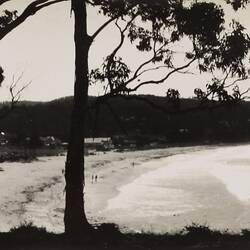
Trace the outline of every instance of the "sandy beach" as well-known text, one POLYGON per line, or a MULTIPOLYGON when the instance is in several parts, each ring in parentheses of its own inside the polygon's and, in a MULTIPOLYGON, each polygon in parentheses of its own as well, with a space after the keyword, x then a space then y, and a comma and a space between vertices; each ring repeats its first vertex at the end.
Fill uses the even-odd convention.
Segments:
MULTIPOLYGON (((241 146, 232 146, 212 148, 175 155, 161 159, 155 163, 160 168, 144 173, 130 183, 121 187, 118 195, 109 200, 105 216, 111 221, 124 226, 124 231, 128 230, 161 233, 170 232, 174 233, 180 231, 186 226, 194 223, 208 226, 213 229, 226 230, 239 233, 241 229, 250 229, 250 159, 249 153, 250 149, 250 145, 243 145, 241 146)), ((153 163, 151 161, 145 165, 153 163)))
MULTIPOLYGON (((143 231, 150 231, 159 233, 179 231, 186 225, 193 223, 207 224, 212 227, 223 229, 227 228, 234 230, 250 227, 250 185, 248 181, 250 177, 250 155, 248 158, 249 144, 244 146, 218 147, 207 146, 183 147, 127 152, 101 152, 86 157, 86 175, 85 188, 86 212, 90 222, 94 224, 105 222, 115 222, 124 230, 143 231), (236 182, 238 178, 242 179, 240 183, 236 182)), ((65 161, 65 155, 55 157, 43 157, 36 161, 29 163, 0 163, 0 231, 4 232, 24 222, 31 222, 36 225, 46 227, 47 231, 63 232, 64 190, 65 186, 63 172, 65 161)))
MULTIPOLYGON (((11 228, 25 222, 31 222, 38 226, 45 226, 49 231, 58 232, 63 232, 64 192, 65 186, 63 172, 65 161, 65 156, 56 156, 54 157, 42 157, 37 161, 28 163, 14 162, 10 163, 6 162, 0 164, 0 231, 7 231, 11 228)), ((186 148, 175 148, 128 152, 108 152, 104 153, 100 152, 86 157, 86 179, 85 188, 86 210, 87 215, 91 223, 99 223, 105 221, 102 214, 103 209, 107 206, 108 200, 117 195, 119 191, 119 187, 131 182, 143 173, 155 168, 151 165, 141 168, 140 166, 147 161, 157 159, 179 153, 189 152, 202 149, 199 147, 188 147, 186 148), (97 175, 98 179, 92 183, 92 175, 97 175)))

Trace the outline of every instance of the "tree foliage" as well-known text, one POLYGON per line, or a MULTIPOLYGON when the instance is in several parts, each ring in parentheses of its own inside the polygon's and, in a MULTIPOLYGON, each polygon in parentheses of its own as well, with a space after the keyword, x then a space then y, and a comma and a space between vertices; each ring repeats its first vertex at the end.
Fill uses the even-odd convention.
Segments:
MULTIPOLYGON (((250 47, 250 39, 243 26, 239 23, 233 20, 228 28, 225 24, 225 14, 223 8, 215 3, 194 1, 188 5, 184 5, 182 1, 159 0, 155 1, 119 0, 114 1, 102 0, 94 0, 89 2, 92 6, 99 7, 99 13, 110 18, 117 28, 120 34, 120 41, 111 54, 107 56, 101 66, 90 71, 90 83, 101 82, 104 86, 106 95, 130 94, 135 92, 144 85, 155 84, 157 85, 166 82, 171 75, 175 73, 179 73, 189 68, 191 64, 195 65, 200 72, 213 73, 221 72, 229 78, 236 77, 242 79, 248 78, 247 58, 250 47), (125 39, 129 39, 132 46, 151 57, 140 64, 137 68, 133 69, 129 65, 125 63, 120 52, 124 44, 125 39), (181 46, 186 43, 188 37, 190 45, 186 47, 185 57, 182 58, 183 64, 175 66, 175 58, 178 52, 171 48, 177 45, 181 46), (163 71, 163 68, 165 73, 156 79, 150 79, 148 72, 156 74, 163 71)), ((214 88, 214 81, 213 79, 210 87, 209 83, 207 91, 212 96, 222 96, 218 88, 214 88)), ((245 5, 247 1, 236 1, 226 1, 231 4, 235 10, 245 5)), ((235 97, 234 91, 230 91, 224 90, 231 98, 235 97)), ((221 101, 225 98, 219 98, 221 101)), ((225 88, 225 84, 221 87, 225 88)))
MULTIPOLYGON (((98 98, 99 102, 111 97, 121 96, 128 97, 131 93, 135 93, 138 89, 150 84, 159 85, 166 82, 173 74, 184 73, 193 65, 201 72, 216 74, 218 70, 223 73, 223 78, 213 77, 212 83, 207 84, 207 91, 196 89, 195 92, 202 101, 210 97, 219 101, 238 100, 242 95, 235 86, 232 94, 225 89, 237 83, 228 84, 229 77, 236 77, 244 81, 248 76, 248 70, 245 63, 250 46, 250 39, 243 27, 238 23, 232 20, 230 29, 225 26, 224 9, 217 4, 205 1, 145 0, 71 0, 72 8, 75 18, 75 37, 76 60, 74 101, 71 122, 70 140, 66 164, 66 197, 65 224, 66 232, 75 233, 86 232, 89 228, 83 207, 84 161, 82 156, 84 148, 84 138, 85 134, 84 127, 87 115, 88 93, 88 87, 90 83, 101 82, 105 91, 103 96, 98 98), (120 34, 120 40, 111 53, 107 55, 100 67, 89 71, 88 58, 88 52, 95 38, 110 24, 114 25, 120 34), (143 52, 148 58, 135 68, 127 64, 120 52, 127 38, 139 52, 143 52), (87 11, 86 4, 98 9, 100 14, 108 18, 91 36, 87 30, 87 11), (186 50, 181 61, 176 61, 178 50, 175 48, 187 43, 186 50)), ((67 0, 33 0, 21 14, 13 12, 6 12, 1 20, 0 35, 0 40, 31 16, 41 9, 54 3, 67 0)), ((174 108, 179 106, 179 91, 170 88, 167 92, 167 99, 174 101, 174 108)), ((232 5, 235 10, 246 5, 249 0, 224 0, 232 5)), ((8 0, 0 0, 0 5, 8 0)))
POLYGON ((226 0, 227 2, 227 3, 231 4, 234 9, 235 10, 239 10, 237 9, 242 8, 246 7, 246 6, 249 2, 249 0, 226 0))
POLYGON ((3 29, 7 26, 17 18, 17 11, 12 11, 4 10, 3 14, 0 18, 0 28, 3 29))

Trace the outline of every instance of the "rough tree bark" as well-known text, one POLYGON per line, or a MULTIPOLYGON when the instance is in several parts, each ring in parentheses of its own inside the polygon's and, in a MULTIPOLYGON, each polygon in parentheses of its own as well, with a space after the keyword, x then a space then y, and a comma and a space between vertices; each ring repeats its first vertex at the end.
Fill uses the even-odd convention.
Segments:
POLYGON ((72 0, 72 8, 75 18, 75 32, 74 36, 75 42, 75 76, 74 95, 74 99, 71 122, 71 129, 65 169, 66 191, 66 199, 64 221, 66 234, 77 236, 90 231, 91 227, 86 218, 84 207, 84 149, 85 125, 87 109, 88 95, 88 55, 90 44, 90 38, 87 33, 87 17, 85 0, 72 0))

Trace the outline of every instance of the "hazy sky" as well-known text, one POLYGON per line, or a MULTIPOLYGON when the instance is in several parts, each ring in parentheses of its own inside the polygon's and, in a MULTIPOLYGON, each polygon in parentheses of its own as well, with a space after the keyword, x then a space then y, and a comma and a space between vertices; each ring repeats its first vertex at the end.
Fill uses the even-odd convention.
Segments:
MULTIPOLYGON (((32 81, 32 84, 22 93, 22 99, 31 100, 41 100, 45 101, 64 96, 72 95, 73 91, 74 73, 74 54, 73 31, 73 19, 70 15, 70 3, 61 3, 49 7, 42 10, 34 16, 30 18, 7 36, 0 42, 0 64, 4 69, 6 78, 0 90, 0 100, 5 100, 9 98, 8 86, 11 82, 14 75, 17 79, 23 71, 23 76, 20 82, 20 86, 32 81)), ((164 95, 166 91, 169 87, 180 88, 180 91, 183 96, 191 96, 193 92, 193 88, 197 86, 201 86, 201 83, 206 83, 206 77, 197 75, 178 75, 171 78, 169 82, 156 87, 149 86, 139 92, 160 95, 164 95)), ((111 27, 106 29, 95 43, 90 52, 90 65, 98 65, 103 57, 108 53, 117 42, 115 38, 117 34, 114 28, 111 27)), ((127 60, 135 66, 144 56, 126 45, 123 53, 127 54, 127 60)), ((103 18, 92 11, 89 14, 89 30, 91 34, 102 22, 103 18)), ((250 19, 249 15, 250 7, 236 15, 240 20, 248 29, 250 34, 250 19)), ((5 5, 6 8, 22 10, 32 0, 13 0, 11 5, 5 5)), ((90 95, 98 95, 102 90, 101 86, 95 86, 90 89, 90 95)), ((227 15, 230 16, 234 13, 231 8, 227 7, 227 15)), ((215 2, 224 2, 219 0, 215 2)))

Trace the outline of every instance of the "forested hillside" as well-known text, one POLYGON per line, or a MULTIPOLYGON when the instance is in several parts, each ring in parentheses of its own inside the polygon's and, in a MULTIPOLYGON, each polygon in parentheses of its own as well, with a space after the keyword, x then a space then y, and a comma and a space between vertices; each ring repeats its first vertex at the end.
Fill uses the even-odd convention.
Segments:
MULTIPOLYGON (((119 135, 137 135, 160 136, 164 137, 170 142, 187 142, 185 141, 195 142, 244 141, 250 140, 250 102, 243 102, 236 105, 227 105, 217 108, 212 107, 217 104, 210 105, 210 109, 199 109, 187 112, 179 112, 174 108, 173 103, 169 103, 164 97, 148 96, 142 96, 148 101, 144 101, 132 97, 130 101, 122 98, 115 98, 109 101, 109 105, 101 104, 99 111, 94 108, 89 113, 89 117, 87 126, 88 136, 93 136, 97 137, 119 135), (170 112, 163 112, 160 107, 163 109, 170 110, 170 112), (152 107, 157 106, 158 108, 152 107)), ((20 102, 9 116, 0 121, 0 130, 14 134, 21 138, 29 136, 42 136, 53 135, 67 142, 70 116, 72 104, 72 97, 66 97, 48 102, 20 102)), ((179 106, 180 110, 189 109, 199 105, 199 101, 192 99, 182 99, 179 106)), ((91 96, 90 105, 95 102, 96 98, 91 96)))

